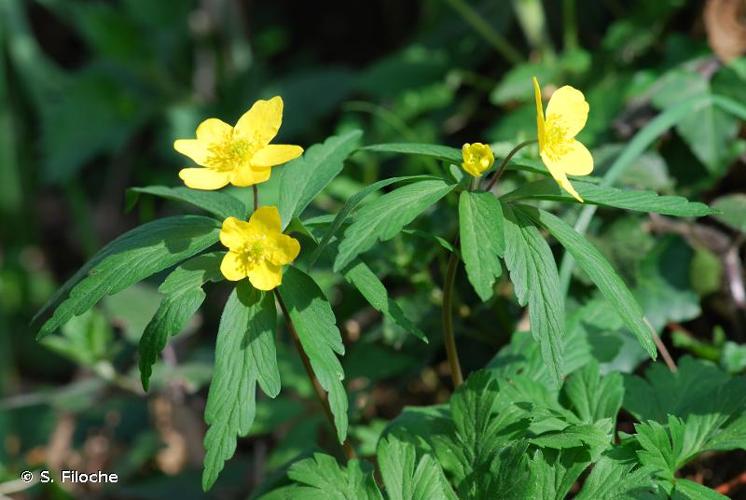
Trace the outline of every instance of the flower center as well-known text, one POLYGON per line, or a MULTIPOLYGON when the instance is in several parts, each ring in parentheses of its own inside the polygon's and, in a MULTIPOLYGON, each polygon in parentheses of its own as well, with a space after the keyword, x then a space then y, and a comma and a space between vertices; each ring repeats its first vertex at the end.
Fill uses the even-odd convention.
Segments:
POLYGON ((266 259, 265 235, 261 235, 256 239, 244 243, 238 250, 240 264, 243 267, 244 271, 248 271, 262 261, 266 259))
POLYGON ((212 143, 208 148, 208 155, 206 162, 206 167, 219 171, 232 171, 246 161, 253 149, 253 145, 249 140, 241 138, 235 139, 231 133, 226 133, 222 140, 212 143))
POLYGON ((545 138, 543 146, 543 151, 549 159, 555 161, 569 152, 572 139, 567 133, 567 127, 563 126, 562 122, 554 114, 547 117, 545 124, 545 138))

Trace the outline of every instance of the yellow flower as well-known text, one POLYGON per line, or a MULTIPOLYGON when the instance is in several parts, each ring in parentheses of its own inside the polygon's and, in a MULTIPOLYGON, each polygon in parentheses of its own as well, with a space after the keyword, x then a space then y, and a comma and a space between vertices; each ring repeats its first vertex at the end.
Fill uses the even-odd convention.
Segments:
POLYGON ((462 156, 463 160, 462 167, 465 171, 474 177, 480 177, 482 173, 491 167, 494 162, 494 155, 489 145, 478 143, 469 144, 467 143, 462 146, 462 156))
POLYGON ((208 190, 220 189, 229 183, 236 186, 249 186, 267 181, 271 174, 271 167, 287 162, 300 156, 304 150, 299 146, 289 145, 269 144, 278 132, 282 122, 283 102, 282 97, 276 96, 269 100, 258 100, 251 107, 238 121, 234 127, 216 118, 210 118, 201 122, 196 131, 196 139, 181 139, 174 142, 175 150, 187 156, 203 168, 183 168, 178 175, 189 188, 208 190))
POLYGON ((541 91, 537 80, 534 76, 533 81, 536 102, 538 139, 541 158, 558 185, 582 203, 583 201, 566 176, 573 175, 579 176, 588 175, 593 169, 593 159, 588 149, 574 138, 586 124, 589 107, 582 92, 570 86, 564 86, 556 90, 549 101, 544 118, 541 91))
POLYGON ((271 290, 280 285, 282 280, 282 266, 291 263, 300 253, 300 245, 297 240, 282 233, 280 214, 275 206, 267 206, 258 208, 247 222, 231 216, 224 220, 220 234, 220 242, 229 249, 221 263, 220 270, 227 280, 238 281, 247 277, 255 288, 266 291, 271 290))

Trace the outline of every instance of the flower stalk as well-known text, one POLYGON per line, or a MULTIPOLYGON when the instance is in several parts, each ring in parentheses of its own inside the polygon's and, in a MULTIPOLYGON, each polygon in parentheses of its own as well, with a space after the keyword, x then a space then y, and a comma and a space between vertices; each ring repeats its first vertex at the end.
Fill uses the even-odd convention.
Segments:
MULTIPOLYGON (((289 331, 293 340, 295 346, 303 363, 306 373, 316 394, 317 398, 332 429, 332 433, 336 435, 336 428, 334 418, 329 404, 327 395, 315 375, 309 359, 303 348, 286 306, 280 295, 275 288, 274 293, 282 311, 289 331)), ((349 439, 345 439, 341 446, 347 460, 351 460, 356 458, 356 454, 354 449, 349 442, 349 439)))
POLYGON ((443 330, 444 342, 452 381, 455 389, 463 383, 463 376, 459 360, 455 338, 453 324, 453 297, 455 280, 460 259, 457 252, 453 251, 450 255, 448 262, 447 267, 443 290, 442 315, 443 330))

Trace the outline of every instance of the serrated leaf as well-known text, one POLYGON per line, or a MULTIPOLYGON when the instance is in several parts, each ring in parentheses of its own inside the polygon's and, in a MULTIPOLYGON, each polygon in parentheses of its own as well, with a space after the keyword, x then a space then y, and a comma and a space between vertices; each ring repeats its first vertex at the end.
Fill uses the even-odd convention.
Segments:
POLYGON ((370 305, 403 329, 409 333, 414 335, 425 343, 429 342, 426 336, 405 314, 401 308, 389 295, 384 285, 371 269, 361 260, 357 259, 347 268, 343 270, 344 278, 360 292, 370 305))
POLYGON ((621 374, 613 372, 602 377, 597 362, 593 360, 580 369, 570 375, 563 385, 561 396, 567 402, 566 406, 570 408, 578 417, 581 422, 590 424, 606 418, 615 419, 621 406, 624 395, 624 388, 621 374))
POLYGON ((370 465, 355 459, 349 461, 346 467, 341 467, 333 457, 320 453, 315 453, 313 457, 302 460, 293 464, 288 471, 288 477, 292 480, 303 485, 295 489, 296 498, 315 500, 382 500, 383 497, 375 482, 370 465))
POLYGON ((591 464, 591 457, 587 450, 580 448, 571 448, 559 450, 536 450, 529 463, 531 482, 531 494, 526 498, 533 498, 545 500, 564 500, 581 473, 591 464))
MULTIPOLYGON (((573 185, 586 203, 637 211, 657 213, 668 215, 684 217, 699 217, 713 214, 718 212, 702 203, 691 202, 681 196, 662 196, 650 191, 639 191, 625 190, 574 180, 573 185)), ((526 198, 533 199, 563 201, 575 203, 575 199, 560 188, 553 179, 545 179, 535 182, 524 184, 517 189, 505 195, 502 199, 506 201, 518 200, 526 198)))
POLYGON ((205 410, 205 421, 209 427, 204 440, 206 452, 202 480, 203 489, 207 490, 213 485, 225 463, 235 452, 237 437, 247 435, 255 416, 256 406, 255 394, 257 381, 272 395, 279 393, 279 373, 274 355, 274 336, 276 321, 276 314, 273 296, 256 290, 246 285, 240 284, 230 295, 221 317, 215 348, 215 365, 205 410))
POLYGON ((407 154, 425 156, 452 162, 459 164, 462 162, 462 154, 461 150, 451 147, 433 144, 413 143, 387 143, 365 146, 361 150, 377 152, 407 154))
POLYGON ((281 171, 279 207, 284 229, 293 218, 300 216, 313 199, 340 173, 343 168, 345 159, 358 147, 362 132, 357 129, 342 135, 329 137, 324 143, 311 146, 303 156, 284 165, 281 171))
POLYGON ((53 332, 72 317, 81 314, 92 307, 104 296, 116 293, 160 271, 176 264, 198 253, 218 241, 219 227, 215 219, 199 216, 178 216, 164 218, 142 225, 119 237, 101 250, 58 290, 34 318, 34 322, 49 311, 56 307, 51 318, 44 323, 39 333, 40 338, 53 332))
POLYGON ((385 487, 386 497, 391 500, 455 500, 456 497, 444 475, 441 468, 431 455, 425 454, 418 459, 415 446, 392 437, 383 439, 378 443, 377 460, 385 487))
POLYGON ((547 229, 574 258, 577 263, 588 275, 608 301, 612 303, 624 322, 648 353, 652 359, 656 359, 657 354, 650 327, 644 319, 644 313, 630 291, 602 254, 589 242, 566 223, 557 217, 545 211, 526 207, 520 207, 521 211, 547 229))
POLYGON ((450 407, 454 430, 433 438, 435 452, 441 465, 449 474, 460 498, 480 498, 493 495, 497 498, 520 498, 525 485, 513 484, 506 481, 509 477, 519 478, 528 473, 525 457, 527 442, 516 442, 517 438, 526 434, 528 421, 523 412, 513 405, 498 399, 498 385, 489 372, 480 371, 472 374, 451 398, 450 407))
POLYGON ((367 186, 349 198, 337 214, 327 231, 321 239, 310 261, 312 266, 327 247, 331 240, 361 202, 367 197, 373 193, 385 187, 396 183, 420 180, 437 179, 433 176, 419 175, 417 176, 406 176, 389 178, 381 180, 367 186))
POLYGON ((284 273, 282 285, 278 289, 291 321, 294 325, 304 351, 322 388, 328 393, 329 403, 334 419, 339 441, 343 443, 347 434, 348 420, 347 412, 348 406, 347 395, 343 385, 344 373, 340 362, 335 353, 344 354, 345 350, 333 311, 323 292, 311 277, 291 265, 284 273))
POLYGON ((246 207, 236 198, 224 192, 216 191, 204 191, 191 189, 184 187, 149 186, 145 187, 135 187, 127 190, 126 207, 128 211, 136 204, 140 194, 149 194, 171 200, 187 203, 213 214, 222 219, 232 216, 244 220, 248 215, 246 207))
POLYGON ((587 446, 594 452, 599 453, 609 446, 611 441, 613 428, 612 423, 612 419, 602 419, 592 424, 572 425, 565 428, 559 431, 552 431, 530 439, 531 443, 542 448, 563 449, 583 447, 587 446))
POLYGON ((139 365, 141 380, 144 390, 148 390, 150 377, 152 373, 152 368, 161 352, 167 344, 168 338, 180 332, 202 304, 206 296, 201 287, 186 289, 181 293, 172 294, 163 298, 157 311, 145 329, 139 343, 139 365))
POLYGON ((469 280, 482 301, 487 301, 492 297, 495 281, 503 274, 499 259, 504 254, 505 249, 504 226, 504 219, 500 202, 490 193, 483 192, 479 193, 463 191, 459 199, 459 221, 461 252, 469 280))
POLYGON ((147 391, 149 387, 149 380, 152 373, 152 367, 171 336, 175 335, 185 328, 188 321, 196 312, 205 299, 205 294, 202 289, 202 285, 208 281, 217 281, 223 278, 219 268, 223 253, 210 253, 198 256, 188 260, 171 272, 158 289, 164 296, 156 313, 145 328, 139 344, 139 366, 143 388, 147 391))
POLYGON ((345 231, 334 266, 335 273, 339 271, 351 263, 356 257, 369 249, 378 241, 385 241, 392 238, 421 213, 456 187, 441 180, 425 180, 401 187, 384 195, 363 207, 358 213, 354 222, 345 231))
POLYGON ((687 479, 680 478, 676 480, 674 490, 671 496, 672 500, 728 500, 729 497, 721 494, 714 490, 703 485, 687 479))
POLYGON ((639 467, 635 460, 623 460, 612 458, 611 453, 604 456, 595 464, 582 489, 576 496, 576 500, 596 500, 602 498, 606 500, 636 500, 649 493, 654 489, 652 475, 653 469, 649 467, 639 467))
POLYGON ((554 384, 558 386, 563 374, 563 338, 565 331, 565 322, 563 298, 560 291, 558 271, 550 248, 538 230, 522 212, 514 211, 509 205, 503 205, 505 217, 505 262, 510 274, 516 295, 520 304, 528 307, 532 335, 541 347, 542 358, 549 370, 554 384))

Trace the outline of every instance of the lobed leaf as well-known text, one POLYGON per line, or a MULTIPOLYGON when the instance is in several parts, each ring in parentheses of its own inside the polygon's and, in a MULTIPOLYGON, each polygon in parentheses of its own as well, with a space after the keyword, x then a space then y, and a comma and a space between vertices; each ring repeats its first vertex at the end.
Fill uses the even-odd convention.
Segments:
POLYGON ((342 270, 352 262, 356 257, 369 249, 378 241, 385 241, 392 238, 421 213, 452 190, 456 186, 443 180, 425 180, 401 187, 382 196, 376 200, 366 205, 359 211, 355 220, 345 231, 334 266, 335 273, 342 270))
POLYGON ((490 193, 483 192, 479 193, 463 191, 459 199, 459 220, 461 251, 467 274, 469 280, 482 301, 487 301, 492 297, 495 281, 501 276, 502 271, 499 259, 505 253, 504 219, 500 202, 490 193))
POLYGON ((104 296, 114 294, 158 272, 168 268, 200 252, 218 241, 219 227, 214 219, 201 216, 186 215, 160 219, 140 226, 126 233, 104 247, 60 288, 34 318, 33 323, 53 309, 53 315, 40 327, 39 338, 50 334, 74 316, 79 315, 92 307, 104 296))
POLYGON ((425 454, 418 459, 416 449, 414 445, 389 437, 379 441, 377 452, 377 459, 386 492, 386 497, 390 500, 455 500, 456 496, 449 484, 440 466, 431 455, 425 454))
POLYGON ((247 435, 255 416, 256 408, 255 392, 257 380, 270 396, 275 396, 279 390, 279 374, 273 341, 276 324, 276 314, 273 296, 240 284, 230 295, 221 317, 216 343, 214 369, 205 411, 205 420, 209 427, 204 440, 206 450, 202 480, 203 489, 208 490, 214 483, 224 466, 224 462, 235 453, 237 437, 247 435))
POLYGON ((426 156, 459 164, 462 162, 462 153, 460 149, 447 146, 433 144, 413 143, 387 143, 365 146, 360 150, 376 152, 405 154, 426 156))
POLYGON ((333 457, 320 453, 315 453, 312 458, 307 458, 293 464, 288 471, 288 477, 302 485, 293 490, 293 498, 300 498, 312 500, 382 500, 383 497, 375 482, 370 465, 355 459, 349 461, 346 467, 341 467, 333 457))
POLYGON ((227 193, 219 191, 206 191, 191 189, 184 187, 148 186, 146 187, 136 187, 128 189, 126 196, 126 210, 131 210, 137 202, 140 194, 148 194, 193 205, 216 216, 221 220, 231 216, 244 220, 249 215, 245 206, 241 201, 227 193))
POLYGON ((557 217, 545 211, 526 207, 519 207, 520 211, 547 229, 574 258, 577 263, 588 275, 608 301, 612 303, 626 325, 653 359, 657 356, 656 348, 652 338, 653 333, 650 326, 645 320, 643 311, 626 285, 604 257, 593 245, 566 223, 557 217))
POLYGON ((549 370, 555 385, 559 385, 563 372, 563 338, 565 331, 565 322, 563 298, 560 290, 558 273, 555 261, 550 248, 538 230, 520 210, 514 210, 508 205, 503 205, 505 217, 505 262, 510 274, 518 301, 523 306, 528 305, 532 336, 540 344, 542 357, 549 370))
MULTIPOLYGON (((574 180, 573 185, 587 204, 593 204, 644 212, 649 212, 682 217, 699 217, 714 214, 718 212, 702 203, 691 202, 681 196, 662 196, 650 191, 641 191, 625 190, 574 180)), ((504 201, 510 201, 524 199, 538 199, 571 202, 575 202, 574 198, 561 189, 553 179, 545 179, 525 184, 503 197, 504 201)))
POLYGON ((321 386, 328 394, 330 407, 333 414, 339 441, 343 443, 347 434, 348 420, 347 412, 348 406, 347 395, 343 385, 344 373, 340 362, 335 353, 342 355, 345 350, 332 308, 320 288, 312 278, 295 267, 291 266, 285 270, 282 284, 279 288, 279 295, 294 326, 303 349, 321 386))
POLYGON ((311 146, 302 157, 294 160, 283 166, 281 170, 279 207, 284 229, 293 218, 300 216, 305 209, 311 202, 343 169, 345 159, 358 148, 362 132, 358 129, 345 134, 329 137, 324 143, 311 146))

